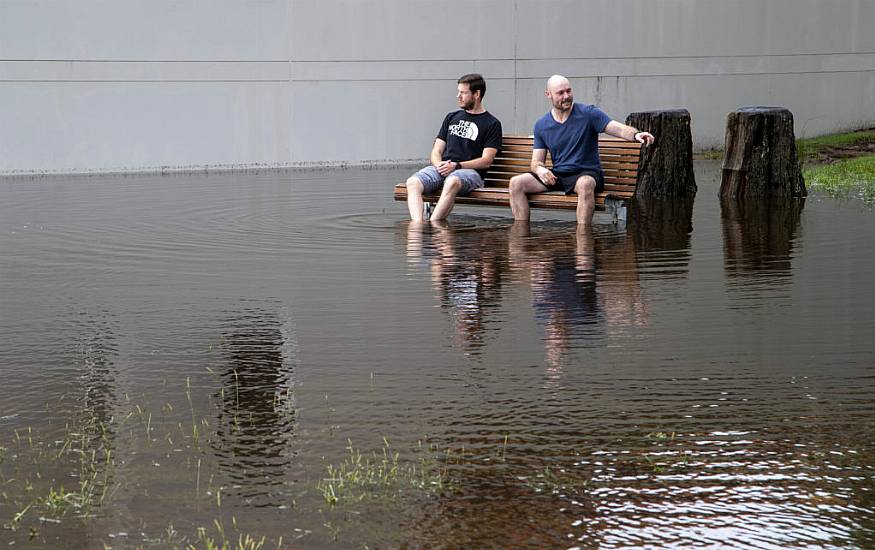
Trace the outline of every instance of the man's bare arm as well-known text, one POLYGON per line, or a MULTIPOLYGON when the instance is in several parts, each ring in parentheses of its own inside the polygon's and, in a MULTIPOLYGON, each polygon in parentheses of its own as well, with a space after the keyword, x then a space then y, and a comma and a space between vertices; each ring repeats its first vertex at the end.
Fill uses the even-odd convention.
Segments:
POLYGON ((547 151, 546 149, 533 149, 532 160, 530 166, 531 171, 535 173, 542 182, 551 185, 554 183, 555 177, 551 171, 545 166, 547 151))
POLYGON ((446 146, 446 142, 439 138, 436 138, 434 144, 430 157, 431 163, 438 171, 442 176, 446 176, 454 170, 455 170, 455 163, 450 160, 443 161, 442 159, 446 146))
POLYGON ((611 120, 605 128, 605 133, 629 141, 637 141, 645 145, 649 145, 653 143, 655 139, 653 135, 648 132, 641 132, 630 126, 611 120))
POLYGON ((459 163, 460 168, 471 169, 486 169, 490 167, 498 151, 496 148, 486 147, 488 148, 484 148, 482 156, 475 159, 472 159, 465 161, 459 163))
POLYGON ((446 147, 446 142, 440 139, 441 138, 436 138, 430 155, 430 160, 433 166, 438 167, 443 161, 442 159, 443 153, 446 147))

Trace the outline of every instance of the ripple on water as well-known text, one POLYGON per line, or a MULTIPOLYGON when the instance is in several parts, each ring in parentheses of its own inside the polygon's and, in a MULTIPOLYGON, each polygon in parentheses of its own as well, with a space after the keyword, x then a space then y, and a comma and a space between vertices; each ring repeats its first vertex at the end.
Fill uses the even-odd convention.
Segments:
POLYGON ((624 226, 598 222, 590 233, 580 232, 567 215, 516 225, 503 210, 456 211, 448 224, 410 225, 404 204, 392 202, 391 187, 408 169, 161 177, 56 178, 0 184, 0 360, 6 382, 0 392, 5 501, 0 498, 0 513, 11 518, 32 500, 38 508, 54 480, 78 480, 78 447, 69 464, 49 464, 39 477, 25 475, 33 457, 58 456, 69 429, 93 435, 119 461, 108 477, 122 484, 94 518, 41 522, 48 510, 23 516, 22 528, 5 534, 25 546, 31 524, 49 544, 77 535, 81 519, 93 541, 124 530, 132 547, 164 539, 168 524, 196 541, 196 528, 231 515, 247 532, 289 542, 290 526, 310 532, 301 543, 318 549, 356 545, 437 548, 871 547, 873 435, 873 322, 871 214, 812 201, 784 216, 733 217, 705 188, 694 206, 649 202, 624 226), (328 505, 317 484, 354 456, 383 458, 388 447, 408 466, 439 468, 443 489, 433 492, 413 483, 391 487, 391 499, 328 505), (23 444, 27 427, 46 446, 23 444), (96 422, 110 426, 102 440, 96 422))

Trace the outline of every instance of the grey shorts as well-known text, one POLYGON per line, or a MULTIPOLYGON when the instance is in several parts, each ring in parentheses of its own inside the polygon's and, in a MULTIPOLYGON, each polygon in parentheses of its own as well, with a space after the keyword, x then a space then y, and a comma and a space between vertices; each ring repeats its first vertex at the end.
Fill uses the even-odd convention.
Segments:
MULTIPOLYGON (((420 170, 414 175, 423 184, 423 193, 430 194, 435 192, 442 188, 445 179, 434 166, 427 166, 420 170)), ((458 177, 462 183, 462 187, 458 194, 460 197, 468 194, 473 190, 484 186, 484 182, 479 174, 476 170, 463 168, 450 173, 447 177, 454 176, 458 177)))

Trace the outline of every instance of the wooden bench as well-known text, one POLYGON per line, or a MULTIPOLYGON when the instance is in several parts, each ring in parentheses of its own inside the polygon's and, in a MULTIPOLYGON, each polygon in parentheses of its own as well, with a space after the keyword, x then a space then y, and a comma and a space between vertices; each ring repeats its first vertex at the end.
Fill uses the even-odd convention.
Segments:
MULTIPOLYGON (((610 212, 615 219, 625 219, 627 202, 634 196, 638 181, 639 158, 641 143, 630 142, 604 135, 599 136, 599 153, 605 180, 605 190, 595 195, 596 209, 610 212)), ((505 135, 502 142, 502 149, 490 168, 483 188, 478 189, 463 197, 456 197, 456 204, 465 204, 509 207, 509 196, 508 185, 511 177, 529 171, 533 146, 533 136, 505 135)), ((528 195, 530 207, 548 209, 577 209, 577 194, 567 195, 560 191, 549 191, 528 195)), ((406 183, 401 183, 394 187, 394 198, 398 201, 407 201, 406 183)), ((440 193, 422 196, 428 208, 438 201, 440 193)), ((548 152, 547 167, 552 165, 548 152)))

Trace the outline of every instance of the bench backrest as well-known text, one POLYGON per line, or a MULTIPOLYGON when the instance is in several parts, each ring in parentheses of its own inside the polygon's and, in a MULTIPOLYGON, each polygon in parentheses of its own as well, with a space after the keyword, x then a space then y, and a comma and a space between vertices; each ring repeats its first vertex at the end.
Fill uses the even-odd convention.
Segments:
MULTIPOLYGON (((599 154, 605 178, 605 192, 617 195, 633 195, 637 184, 640 150, 641 143, 630 142, 603 135, 599 137, 599 154)), ((504 135, 502 145, 502 150, 495 159, 489 171, 485 183, 487 187, 507 187, 510 178, 515 175, 529 171, 533 146, 533 136, 504 135)), ((547 167, 552 166, 548 152, 547 167)))

